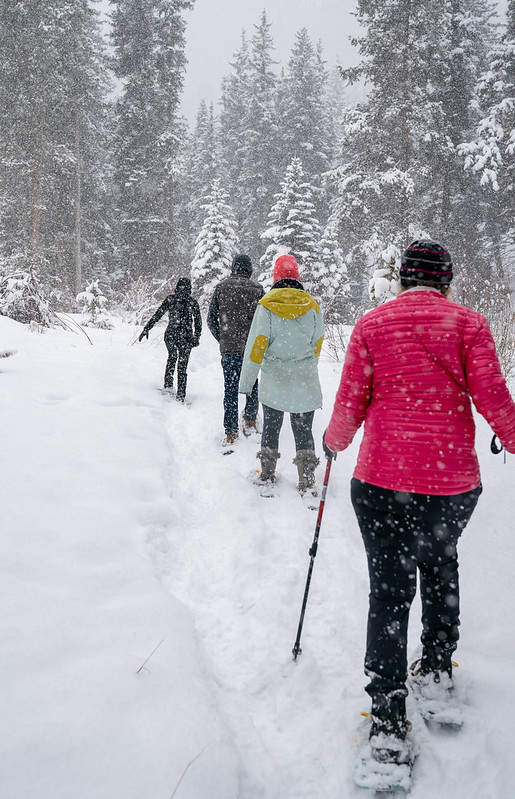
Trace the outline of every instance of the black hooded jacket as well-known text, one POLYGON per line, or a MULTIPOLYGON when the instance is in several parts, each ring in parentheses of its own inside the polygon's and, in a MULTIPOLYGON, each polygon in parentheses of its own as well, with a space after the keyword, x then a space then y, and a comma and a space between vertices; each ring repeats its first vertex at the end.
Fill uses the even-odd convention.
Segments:
POLYGON ((144 327, 144 332, 148 332, 162 317, 168 311, 169 319, 164 335, 165 340, 171 338, 194 347, 199 342, 202 328, 202 320, 198 303, 191 295, 191 281, 187 278, 179 278, 174 294, 168 295, 154 314, 144 327))

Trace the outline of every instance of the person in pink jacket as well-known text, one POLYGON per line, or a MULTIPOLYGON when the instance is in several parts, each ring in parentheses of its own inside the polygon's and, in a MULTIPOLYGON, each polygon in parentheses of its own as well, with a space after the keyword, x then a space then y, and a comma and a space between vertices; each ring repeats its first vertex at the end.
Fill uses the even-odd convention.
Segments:
POLYGON ((324 434, 324 450, 328 458, 347 448, 363 422, 364 433, 351 485, 351 496, 368 559, 370 587, 365 669, 370 681, 366 689, 372 700, 370 740, 373 755, 379 760, 395 760, 398 741, 406 738, 407 631, 409 610, 416 591, 418 570, 422 608, 422 656, 409 669, 416 696, 435 696, 435 687, 449 698, 453 690, 451 654, 458 644, 459 596, 457 541, 471 516, 481 492, 480 471, 474 446, 475 430, 471 403, 483 415, 507 451, 515 453, 515 406, 500 369, 493 339, 485 317, 446 298, 452 277, 452 262, 449 253, 435 241, 414 241, 403 254, 400 271, 400 296, 366 313, 356 325, 351 336, 330 422, 324 434))

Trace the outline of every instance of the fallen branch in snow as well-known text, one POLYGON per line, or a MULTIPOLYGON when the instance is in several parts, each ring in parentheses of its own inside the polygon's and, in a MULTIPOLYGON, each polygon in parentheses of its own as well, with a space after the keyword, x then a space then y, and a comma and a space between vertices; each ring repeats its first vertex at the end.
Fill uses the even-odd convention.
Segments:
POLYGON ((16 350, 2 350, 4 351, 0 351, 0 358, 6 358, 11 356, 15 354, 16 352, 16 350))
POLYGON ((72 332, 78 332, 71 327, 72 325, 85 335, 91 345, 93 345, 92 341, 82 326, 74 320, 62 312, 58 312, 67 319, 67 321, 63 321, 55 310, 51 309, 57 319, 63 326, 63 327, 67 328, 72 332))
POLYGON ((175 796, 179 787, 187 772, 193 763, 200 758, 203 753, 209 744, 207 744, 186 766, 182 774, 171 795, 170 799, 174 799, 175 796))
POLYGON ((164 641, 164 639, 159 642, 159 643, 153 650, 140 667, 137 671, 136 673, 139 674, 154 654, 164 641))

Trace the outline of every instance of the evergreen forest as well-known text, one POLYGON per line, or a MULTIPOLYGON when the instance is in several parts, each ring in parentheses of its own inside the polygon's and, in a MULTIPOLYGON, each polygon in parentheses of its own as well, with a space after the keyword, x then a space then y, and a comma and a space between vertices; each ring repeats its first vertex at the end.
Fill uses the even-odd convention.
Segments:
POLYGON ((513 320, 510 292, 515 284, 515 0, 509 0, 505 19, 498 18, 497 4, 484 0, 387 0, 356 0, 355 11, 362 34, 353 42, 358 56, 355 67, 326 62, 323 45, 304 28, 296 31, 287 60, 279 61, 266 9, 235 43, 216 105, 202 101, 192 125, 181 115, 180 104, 186 70, 187 20, 196 0, 110 0, 110 25, 108 34, 94 2, 79 0, 1 0, 0 29, 0 313, 45 324, 54 312, 77 311, 77 297, 94 286, 115 306, 145 312, 173 288, 179 276, 191 276, 194 293, 205 310, 215 283, 228 272, 236 251, 251 255, 255 276, 269 288, 275 256, 288 252, 297 257, 305 286, 320 300, 327 319, 350 324, 367 308, 390 297, 402 250, 415 238, 434 237, 450 249, 457 274, 455 297, 475 308, 513 320))

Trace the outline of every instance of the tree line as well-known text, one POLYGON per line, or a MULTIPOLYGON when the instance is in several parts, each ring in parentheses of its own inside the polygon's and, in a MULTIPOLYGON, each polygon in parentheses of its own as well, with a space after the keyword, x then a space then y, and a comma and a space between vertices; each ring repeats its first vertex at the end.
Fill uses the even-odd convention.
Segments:
POLYGON ((75 296, 94 280, 115 292, 142 280, 157 288, 188 274, 202 303, 227 269, 236 250, 248 252, 262 281, 269 286, 274 257, 290 251, 298 260, 308 288, 339 318, 349 321, 371 301, 384 299, 385 276, 395 276, 401 250, 414 238, 431 235, 445 243, 452 252, 464 297, 474 287, 477 302, 496 285, 508 289, 514 276, 515 61, 515 0, 508 1, 506 25, 500 25, 495 4, 486 0, 388 0, 355 0, 362 33, 354 42, 360 57, 355 68, 326 64, 322 48, 305 28, 298 31, 285 64, 276 59, 272 27, 265 11, 235 47, 216 107, 203 101, 191 129, 179 111, 185 71, 186 16, 195 0, 112 0, 109 38, 90 0, 3 0, 0 23, 0 312, 6 312, 5 295, 28 272, 43 285, 55 308, 72 308, 75 296), (347 86, 359 83, 363 100, 353 102, 347 86))

